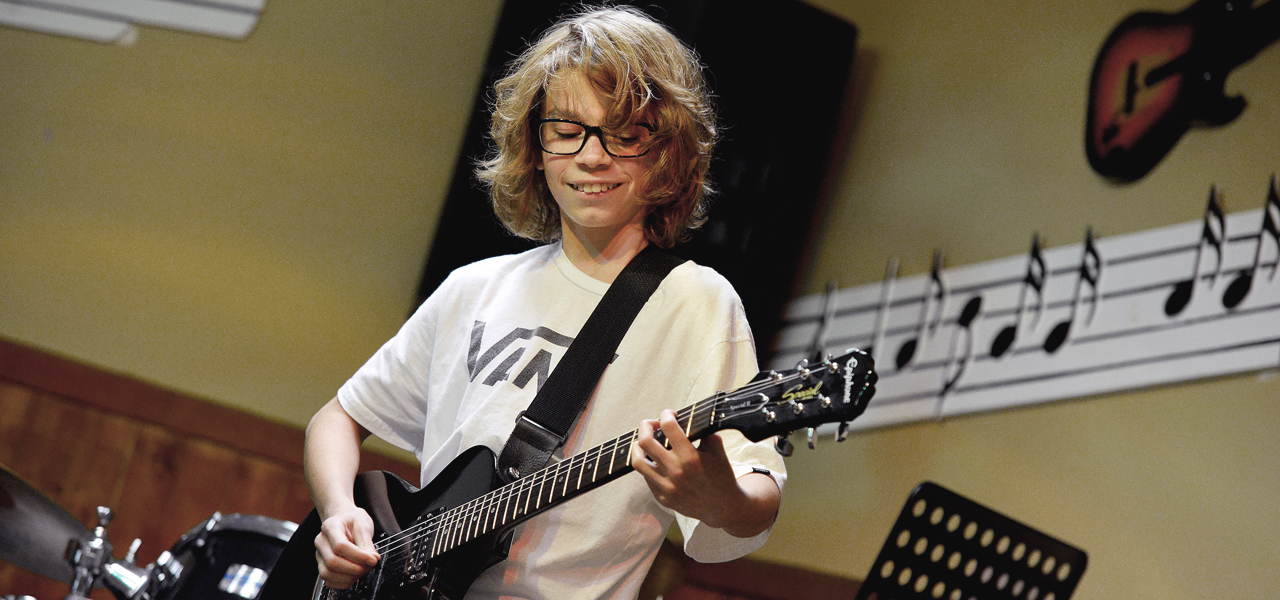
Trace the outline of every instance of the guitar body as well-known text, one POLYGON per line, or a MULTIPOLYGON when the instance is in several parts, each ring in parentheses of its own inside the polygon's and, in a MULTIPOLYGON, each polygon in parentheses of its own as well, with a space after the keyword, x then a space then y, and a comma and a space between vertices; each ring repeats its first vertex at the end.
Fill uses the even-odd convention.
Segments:
MULTIPOLYGON (((380 471, 361 474, 356 483, 356 503, 369 512, 375 521, 376 533, 375 540, 410 528, 420 517, 458 506, 492 491, 498 484, 495 455, 488 447, 477 446, 459 455, 426 487, 419 490, 394 474, 380 471)), ((460 600, 477 577, 486 569, 506 558, 511 538, 511 529, 481 537, 431 560, 414 583, 394 589, 383 589, 379 586, 352 590, 353 598, 372 600, 383 598, 406 600, 421 598, 460 600)), ((278 560, 257 600, 321 600, 329 590, 321 588, 318 576, 314 540, 320 531, 320 518, 314 509, 298 528, 278 560)))
POLYGON ((1226 97, 1223 86, 1229 73, 1276 39, 1277 5, 1274 1, 1251 11, 1248 4, 1226 0, 1199 0, 1178 14, 1138 12, 1124 19, 1104 42, 1093 69, 1088 101, 1085 147, 1090 165, 1098 174, 1122 181, 1132 181, 1147 175, 1193 125, 1221 126, 1235 120, 1247 105, 1242 96, 1226 97))

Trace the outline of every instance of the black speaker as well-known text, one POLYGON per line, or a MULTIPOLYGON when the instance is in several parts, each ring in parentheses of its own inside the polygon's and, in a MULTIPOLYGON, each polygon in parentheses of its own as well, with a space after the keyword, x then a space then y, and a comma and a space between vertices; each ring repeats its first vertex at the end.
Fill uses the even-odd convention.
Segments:
MULTIPOLYGON (((702 57, 715 99, 722 135, 709 173, 719 193, 712 198, 708 222, 690 242, 674 249, 674 253, 718 270, 732 283, 741 296, 757 341, 760 364, 767 363, 785 306, 794 292, 832 162, 831 154, 852 69, 857 34, 855 26, 797 0, 667 0, 631 3, 667 25, 702 57)), ((453 269, 486 257, 526 250, 534 244, 507 234, 490 210, 487 196, 472 171, 485 152, 492 84, 504 65, 573 5, 559 0, 516 0, 507 2, 500 17, 470 121, 418 291, 418 302, 424 300, 453 269)))

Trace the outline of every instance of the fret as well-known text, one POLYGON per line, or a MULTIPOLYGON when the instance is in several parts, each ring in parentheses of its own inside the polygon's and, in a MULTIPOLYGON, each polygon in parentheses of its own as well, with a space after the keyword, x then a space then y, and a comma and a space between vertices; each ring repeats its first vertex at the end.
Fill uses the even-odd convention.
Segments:
POLYGON ((601 455, 604 453, 604 446, 598 446, 591 451, 592 455, 592 471, 591 480, 594 481, 598 479, 599 468, 601 455))
POLYGON ((459 547, 465 540, 465 518, 460 508, 454 510, 452 515, 449 544, 451 548, 459 547))
POLYGON ((588 468, 591 463, 591 458, 592 450, 589 451, 580 455, 582 457, 577 471, 578 476, 575 482, 575 489, 581 489, 583 477, 588 468))
POLYGON ((431 556, 437 556, 443 552, 442 546, 444 535, 442 535, 442 528, 443 526, 440 521, 442 520, 441 516, 437 516, 434 520, 436 521, 435 534, 431 546, 431 556))
POLYGON ((441 552, 446 551, 454 546, 453 540, 455 525, 452 515, 453 511, 447 511, 442 517, 442 523, 444 535, 441 541, 441 552))
POLYGON ((629 460, 627 460, 630 448, 632 444, 638 436, 638 432, 633 431, 626 437, 630 437, 624 442, 616 445, 611 456, 610 466, 607 474, 612 475, 614 471, 623 467, 623 465, 629 465, 629 460))
POLYGON ((544 472, 543 483, 539 491, 539 501, 538 508, 540 508, 545 504, 549 507, 555 501, 556 477, 561 463, 558 463, 544 472))
POLYGON ((557 502, 567 497, 568 487, 568 483, 572 474, 572 468, 573 458, 568 458, 556 464, 556 475, 553 481, 552 491, 549 494, 549 502, 557 502))
POLYGON ((533 488, 536 483, 535 478, 528 478, 521 481, 516 500, 516 505, 512 517, 512 522, 522 516, 530 513, 530 499, 533 494, 533 488))
POLYGON ((515 485, 504 486, 501 503, 502 509, 499 515, 495 519, 495 528, 515 519, 518 513, 519 501, 519 493, 524 485, 518 481, 515 485))
POLYGON ((466 514, 466 521, 464 531, 464 536, 465 540, 473 539, 479 535, 478 529, 480 524, 480 512, 483 502, 477 503, 469 503, 470 508, 466 514))
POLYGON ((477 537, 488 532, 488 523, 493 510, 493 506, 496 501, 497 495, 486 495, 481 498, 479 510, 476 521, 476 529, 475 534, 477 537))
MULTIPOLYGON (((581 458, 576 456, 563 461, 569 463, 563 474, 563 485, 560 486, 560 494, 562 498, 568 497, 570 493, 570 484, 581 476, 574 477, 575 467, 579 474, 581 470, 580 463, 581 458)), ((574 490, 578 489, 575 486, 574 490)))
POLYGON ((471 516, 473 512, 471 509, 473 503, 469 502, 459 507, 459 517, 458 521, 459 525, 456 545, 460 545, 471 539, 471 516))
POLYGON ((520 497, 517 498, 517 511, 513 518, 521 515, 525 515, 529 514, 530 507, 529 504, 532 494, 532 489, 535 482, 531 478, 526 485, 524 485, 520 491, 520 497))
POLYGON ((542 507, 544 491, 547 489, 547 473, 544 471, 541 476, 536 478, 537 488, 536 494, 534 497, 535 502, 532 511, 538 511, 542 507))
POLYGON ((507 494, 498 494, 493 497, 493 501, 491 502, 489 511, 486 517, 485 531, 487 532, 496 530, 502 524, 502 517, 505 512, 505 506, 507 499, 507 494))

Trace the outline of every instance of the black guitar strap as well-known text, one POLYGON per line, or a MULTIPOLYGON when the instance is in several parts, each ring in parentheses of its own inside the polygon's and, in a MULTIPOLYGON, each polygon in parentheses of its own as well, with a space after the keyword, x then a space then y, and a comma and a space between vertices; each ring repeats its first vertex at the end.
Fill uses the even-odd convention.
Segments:
POLYGON ((573 423, 583 411, 604 370, 613 359, 617 347, 642 307, 668 273, 684 261, 650 244, 633 258, 610 286, 528 408, 522 412, 498 460, 499 474, 507 483, 547 465, 553 451, 563 444, 573 423))

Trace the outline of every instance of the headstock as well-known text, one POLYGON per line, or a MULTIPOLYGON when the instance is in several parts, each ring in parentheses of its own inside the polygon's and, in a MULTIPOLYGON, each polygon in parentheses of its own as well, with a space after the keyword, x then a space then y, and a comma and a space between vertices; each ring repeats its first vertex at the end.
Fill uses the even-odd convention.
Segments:
POLYGON ((816 427, 821 424, 840 422, 843 430, 847 423, 862 414, 875 391, 876 376, 873 361, 869 355, 859 350, 851 350, 845 354, 813 365, 804 360, 794 369, 780 372, 772 371, 762 372, 751 382, 735 391, 716 398, 714 426, 720 429, 737 429, 751 441, 759 441, 773 435, 784 435, 799 429, 816 427))

